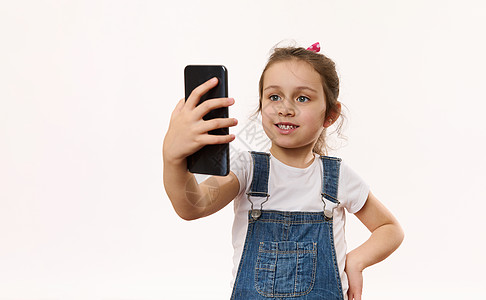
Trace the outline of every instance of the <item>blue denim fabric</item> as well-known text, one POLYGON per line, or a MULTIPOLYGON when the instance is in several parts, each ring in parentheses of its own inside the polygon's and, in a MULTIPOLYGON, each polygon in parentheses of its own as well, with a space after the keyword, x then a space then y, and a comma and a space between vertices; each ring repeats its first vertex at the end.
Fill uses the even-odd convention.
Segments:
POLYGON ((321 195, 331 202, 335 203, 339 203, 338 198, 337 200, 340 167, 341 159, 333 157, 321 156, 321 160, 323 165, 323 171, 324 169, 322 188, 321 195))
POLYGON ((253 163, 253 176, 249 192, 249 196, 264 197, 268 197, 268 181, 269 175, 270 155, 269 153, 261 152, 251 152, 252 159, 253 163))
MULTIPOLYGON (((333 239, 333 227, 332 218, 326 218, 322 212, 294 212, 262 210, 256 219, 250 210, 248 217, 248 229, 244 247, 231 299, 246 300, 271 299, 297 299, 302 300, 343 299, 343 293, 336 258, 333 239)), ((324 173, 333 172, 327 176, 323 176, 323 186, 326 190, 324 194, 330 194, 335 200, 337 195, 337 178, 339 178, 339 164, 340 160, 331 158, 332 166, 326 168, 324 173)), ((254 158, 264 154, 252 153, 254 165, 254 180, 262 180, 268 185, 268 178, 269 160, 254 158), (266 168, 267 172, 260 170, 266 168)), ((264 194, 268 192, 267 187, 253 191, 254 187, 263 187, 258 183, 254 185, 252 181, 251 192, 255 192, 264 194)), ((322 157, 323 162, 330 158, 322 157)))

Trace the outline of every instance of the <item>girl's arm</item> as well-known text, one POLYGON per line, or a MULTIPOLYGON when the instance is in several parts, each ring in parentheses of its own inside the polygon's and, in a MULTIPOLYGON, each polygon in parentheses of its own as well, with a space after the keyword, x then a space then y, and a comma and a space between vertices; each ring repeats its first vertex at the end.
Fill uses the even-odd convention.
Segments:
POLYGON ((164 185, 168 196, 177 214, 182 218, 186 220, 192 220, 204 217, 212 214, 223 208, 235 198, 239 190, 239 183, 235 175, 231 172, 226 176, 213 176, 203 182, 198 184, 193 174, 187 171, 187 162, 179 163, 164 160, 164 185))
POLYGON ((226 176, 212 176, 199 185, 193 174, 188 171, 186 158, 204 146, 210 144, 228 143, 234 139, 234 135, 209 135, 208 131, 219 128, 235 126, 237 122, 234 118, 203 120, 203 116, 213 109, 232 105, 235 101, 230 98, 210 99, 197 106, 201 96, 217 85, 217 78, 204 83, 193 91, 187 100, 181 99, 172 113, 168 131, 164 139, 163 148, 163 176, 164 186, 175 210, 180 217, 187 220, 192 220, 212 214, 225 206, 237 195, 239 188, 239 183, 235 175, 231 172, 226 176))
POLYGON ((368 267, 383 260, 396 250, 403 240, 404 236, 403 230, 397 220, 385 206, 370 192, 366 202, 362 209, 355 214, 358 218, 368 229, 372 233, 369 239, 357 248, 347 254, 346 261, 346 271, 349 282, 348 296, 349 300, 361 300, 363 282, 362 271, 368 267))

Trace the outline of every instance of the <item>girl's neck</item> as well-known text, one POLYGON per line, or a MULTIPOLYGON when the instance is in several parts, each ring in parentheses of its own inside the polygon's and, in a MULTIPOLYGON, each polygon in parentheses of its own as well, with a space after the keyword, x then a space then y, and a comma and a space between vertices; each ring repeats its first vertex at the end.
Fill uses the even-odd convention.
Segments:
POLYGON ((299 168, 305 168, 311 165, 315 157, 313 151, 312 153, 312 148, 305 147, 292 149, 276 147, 273 144, 270 150, 271 154, 281 162, 289 166, 299 168))

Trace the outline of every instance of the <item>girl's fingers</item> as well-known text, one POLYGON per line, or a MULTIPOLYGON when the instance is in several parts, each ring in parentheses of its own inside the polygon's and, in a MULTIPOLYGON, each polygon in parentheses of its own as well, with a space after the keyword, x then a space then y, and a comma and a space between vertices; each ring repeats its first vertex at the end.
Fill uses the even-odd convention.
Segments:
POLYGON ((196 107, 199 102, 200 98, 210 90, 218 84, 218 79, 215 77, 211 79, 200 85, 192 91, 189 97, 186 102, 186 106, 184 107, 192 108, 196 107))
POLYGON ((201 118, 212 110, 215 109, 224 107, 228 107, 234 104, 235 102, 233 98, 216 98, 214 99, 210 99, 205 101, 196 107, 194 110, 196 114, 197 118, 201 118))
POLYGON ((237 119, 233 118, 215 118, 217 119, 206 120, 208 121, 203 121, 201 126, 200 127, 201 132, 206 132, 217 129, 222 128, 228 127, 232 127, 237 125, 237 119))
POLYGON ((224 135, 215 135, 207 134, 203 136, 202 136, 200 140, 203 145, 216 144, 223 144, 228 143, 234 140, 235 139, 235 135, 234 134, 224 135))
POLYGON ((171 118, 176 115, 181 111, 184 106, 185 99, 181 99, 177 104, 172 113, 171 118))
POLYGON ((363 299, 361 297, 361 293, 358 291, 356 291, 350 288, 348 291, 347 296, 348 294, 348 300, 359 300, 363 299))

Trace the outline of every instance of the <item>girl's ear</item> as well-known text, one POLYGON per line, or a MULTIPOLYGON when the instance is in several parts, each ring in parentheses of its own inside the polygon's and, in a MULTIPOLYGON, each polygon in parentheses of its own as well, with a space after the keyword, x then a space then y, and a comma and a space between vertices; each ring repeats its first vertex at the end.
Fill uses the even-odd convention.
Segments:
POLYGON ((337 102, 333 109, 328 113, 326 118, 324 121, 323 127, 326 128, 330 127, 339 117, 341 113, 341 103, 339 102, 337 102))

